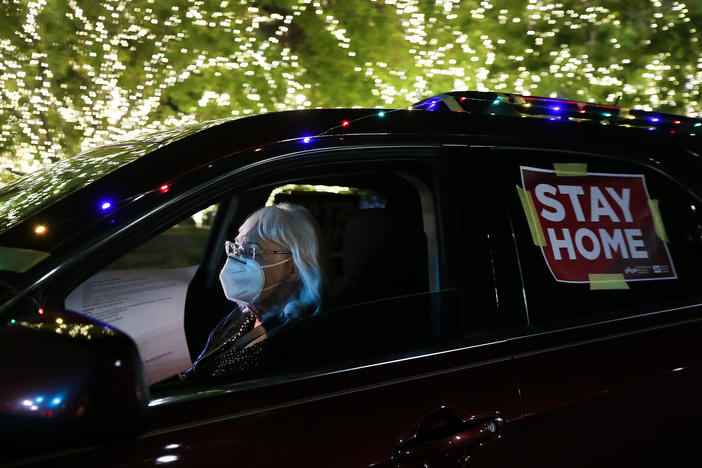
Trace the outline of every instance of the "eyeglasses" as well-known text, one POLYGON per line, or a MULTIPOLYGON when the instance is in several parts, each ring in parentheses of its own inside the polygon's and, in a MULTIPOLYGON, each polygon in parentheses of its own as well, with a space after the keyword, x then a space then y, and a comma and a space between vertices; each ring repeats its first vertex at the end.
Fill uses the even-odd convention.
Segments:
POLYGON ((292 254, 292 251, 282 250, 268 250, 259 248, 256 244, 248 244, 246 247, 233 242, 225 241, 225 251, 227 256, 240 256, 254 260, 255 260, 257 256, 263 255, 284 254, 292 254))

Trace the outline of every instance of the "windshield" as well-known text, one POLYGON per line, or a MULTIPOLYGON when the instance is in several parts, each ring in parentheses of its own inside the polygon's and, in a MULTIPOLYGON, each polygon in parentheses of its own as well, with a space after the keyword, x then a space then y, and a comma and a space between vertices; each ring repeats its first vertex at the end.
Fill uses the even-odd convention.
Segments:
POLYGON ((45 208, 77 190, 121 167, 165 145, 231 119, 222 119, 176 128, 141 136, 137 140, 125 141, 92 149, 50 165, 13 181, 0 189, 0 235, 20 223, 24 218, 45 208))
POLYGON ((16 180, 0 190, 0 233, 7 231, 27 216, 57 201, 65 196, 116 169, 159 147, 159 143, 128 143, 94 149, 55 163, 16 180))

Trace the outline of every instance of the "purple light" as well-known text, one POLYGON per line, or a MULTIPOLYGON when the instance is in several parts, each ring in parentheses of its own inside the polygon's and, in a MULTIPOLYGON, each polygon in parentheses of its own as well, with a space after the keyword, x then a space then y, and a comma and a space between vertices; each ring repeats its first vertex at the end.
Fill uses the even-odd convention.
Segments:
POLYGON ((437 103, 437 101, 433 101, 427 109, 427 110, 431 110, 437 103))
POLYGON ((304 142, 302 143, 308 143, 312 140, 311 139, 310 137, 304 137, 302 141, 304 142))
POLYGON ((103 201, 100 205, 100 207, 102 211, 106 211, 112 207, 110 206, 112 206, 110 201, 103 201))

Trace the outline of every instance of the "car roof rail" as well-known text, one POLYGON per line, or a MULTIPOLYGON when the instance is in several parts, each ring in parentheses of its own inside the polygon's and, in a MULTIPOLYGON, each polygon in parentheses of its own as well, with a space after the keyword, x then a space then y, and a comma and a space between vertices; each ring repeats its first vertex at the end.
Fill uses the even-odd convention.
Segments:
POLYGON ((409 107, 418 110, 463 112, 476 115, 497 115, 519 117, 532 117, 558 121, 585 122, 626 127, 643 128, 654 131, 663 131, 667 133, 676 133, 693 137, 702 135, 702 119, 660 112, 554 98, 535 97, 508 93, 469 91, 452 91, 427 98, 409 107))

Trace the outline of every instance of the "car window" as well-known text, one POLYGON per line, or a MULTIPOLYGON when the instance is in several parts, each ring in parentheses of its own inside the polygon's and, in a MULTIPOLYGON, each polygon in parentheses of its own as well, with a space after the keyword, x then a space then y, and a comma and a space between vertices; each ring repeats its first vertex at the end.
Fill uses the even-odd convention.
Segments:
POLYGON ((524 282, 529 319, 532 324, 592 320, 640 313, 699 301, 698 266, 702 258, 699 201, 668 176, 649 166, 616 158, 543 151, 499 151, 505 190, 512 217, 524 282))
MULTIPOLYGON (((415 355, 456 345, 460 328, 443 323, 455 321, 459 313, 454 300, 455 291, 440 292, 438 286, 438 253, 435 174, 430 166, 422 169, 410 165, 403 169, 370 171, 368 167, 347 167, 341 175, 336 168, 283 184, 271 180, 269 185, 260 183, 254 190, 236 193, 241 209, 232 219, 229 240, 236 238, 237 228, 252 211, 264 204, 290 203, 306 207, 318 223, 324 247, 326 287, 321 307, 313 313, 294 318, 280 326, 274 326, 247 344, 252 349, 259 343, 266 342, 267 362, 259 367, 269 374, 289 374, 293 372, 319 372, 350 367, 415 355)), ((200 342, 203 350, 208 339, 201 337, 188 342, 200 342)), ((220 304, 208 303, 207 310, 220 310, 220 304)), ((208 319, 194 310, 187 311, 203 320, 208 319)), ((208 292, 210 297, 221 293, 220 288, 208 292)), ((231 311, 237 305, 223 299, 231 311)))
POLYGON ((221 330, 244 330, 236 336, 243 350, 265 349, 265 353, 245 351, 233 358, 250 361, 254 364, 238 371, 187 378, 185 384, 219 378, 232 382, 269 376, 287 376, 330 371, 399 359, 458 346, 461 341, 460 308, 456 289, 440 287, 445 265, 440 261, 439 168, 431 159, 409 162, 403 152, 403 163, 387 162, 334 165, 309 170, 303 178, 280 170, 230 191, 218 204, 185 219, 121 256, 76 288, 65 300, 66 308, 99 318, 127 332, 137 342, 150 384, 183 385, 175 375, 188 370, 199 357, 211 355, 209 345, 221 330), (229 318, 238 316, 243 308, 228 295, 220 275, 227 269, 231 246, 240 240, 239 227, 257 209, 282 203, 305 207, 318 224, 323 251, 324 289, 320 305, 290 317, 274 314, 258 317, 255 328, 245 330, 229 318))

